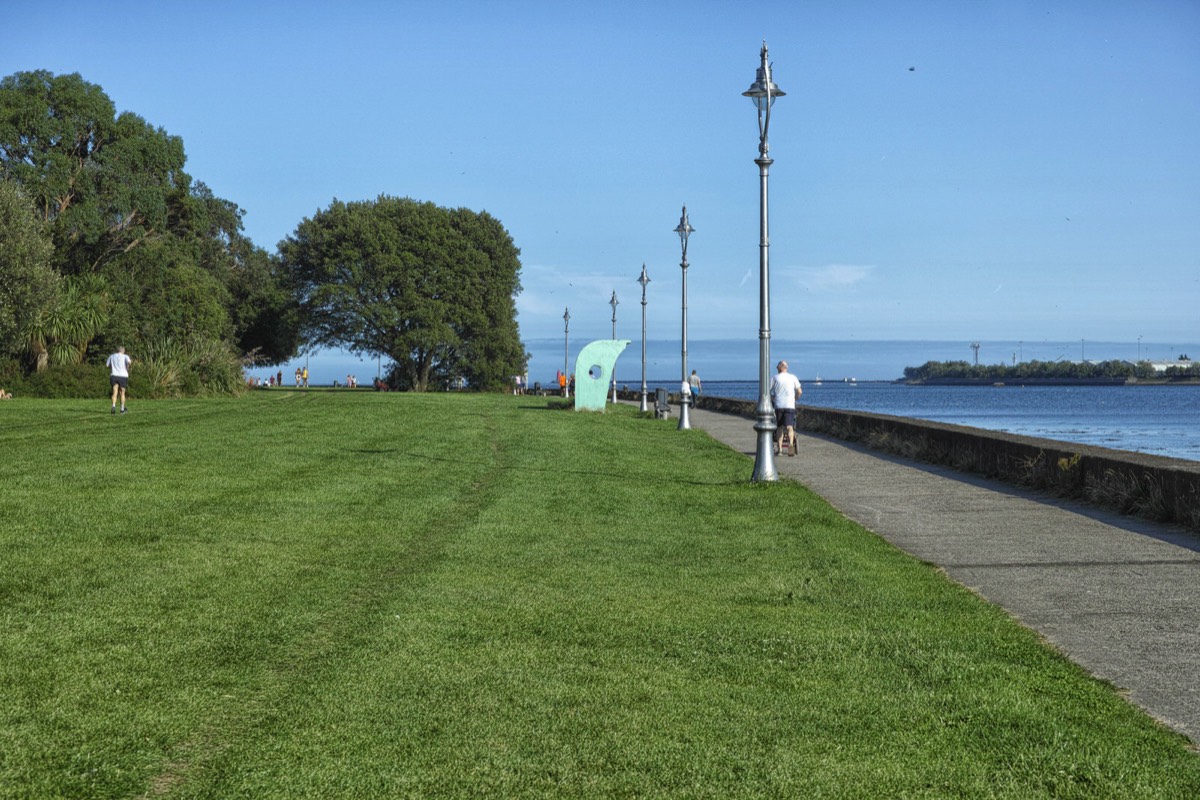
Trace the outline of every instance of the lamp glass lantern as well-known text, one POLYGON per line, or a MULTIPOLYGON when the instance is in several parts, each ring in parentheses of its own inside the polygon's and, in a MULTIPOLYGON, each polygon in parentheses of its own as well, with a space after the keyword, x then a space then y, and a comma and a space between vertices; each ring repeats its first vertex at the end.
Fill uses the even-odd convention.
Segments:
POLYGON ((758 111, 760 132, 760 149, 764 156, 767 148, 767 134, 769 126, 770 112, 776 99, 787 94, 773 80, 771 76, 771 66, 768 60, 768 49, 765 40, 760 53, 761 65, 757 70, 755 80, 742 95, 749 97, 758 111))

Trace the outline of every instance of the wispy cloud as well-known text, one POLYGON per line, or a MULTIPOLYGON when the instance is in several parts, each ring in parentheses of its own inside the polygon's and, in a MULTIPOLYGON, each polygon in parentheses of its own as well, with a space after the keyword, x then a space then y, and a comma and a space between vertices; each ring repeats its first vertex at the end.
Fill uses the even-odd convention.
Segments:
POLYGON ((854 287, 870 278, 876 267, 867 265, 831 264, 820 267, 810 268, 801 268, 796 270, 797 279, 809 289, 813 291, 843 291, 854 287))

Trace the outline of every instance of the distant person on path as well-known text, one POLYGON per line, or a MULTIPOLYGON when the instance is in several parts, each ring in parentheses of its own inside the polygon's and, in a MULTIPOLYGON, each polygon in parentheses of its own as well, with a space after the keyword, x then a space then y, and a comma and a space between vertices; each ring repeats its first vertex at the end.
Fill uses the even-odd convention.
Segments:
POLYGON ((309 384, 308 382, 309 378, 308 368, 307 366, 303 368, 302 375, 303 384, 304 388, 308 388, 309 384))
POLYGON ((694 398, 698 398, 701 393, 702 386, 696 370, 692 370, 691 374, 688 379, 691 394, 694 398))
POLYGON ((298 367, 295 372, 295 384, 298 389, 302 386, 302 370, 298 367))
POLYGON ((796 403, 802 394, 802 388, 799 380, 792 374, 788 372, 788 363, 782 360, 777 364, 777 374, 772 378, 770 392, 771 399, 775 410, 778 434, 774 450, 774 455, 779 455, 783 444, 783 438, 786 433, 788 445, 788 456, 796 455, 795 425, 796 421, 796 403))
POLYGON ((110 369, 110 382, 112 387, 111 404, 111 413, 116 415, 118 394, 120 398, 120 413, 125 414, 127 410, 126 405, 126 399, 128 386, 129 370, 132 360, 125 352, 124 347, 118 347, 117 351, 108 357, 106 364, 110 369))
POLYGON ((565 397, 567 396, 567 378, 566 374, 559 370, 557 377, 561 395, 565 397))
POLYGON ((282 371, 278 371, 276 377, 275 385, 278 387, 282 387, 283 385, 282 375, 282 371))

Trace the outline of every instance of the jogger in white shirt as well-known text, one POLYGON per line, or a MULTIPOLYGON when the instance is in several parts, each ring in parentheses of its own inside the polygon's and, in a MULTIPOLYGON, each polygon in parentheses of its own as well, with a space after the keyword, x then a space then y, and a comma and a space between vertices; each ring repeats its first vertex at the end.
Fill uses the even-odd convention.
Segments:
POLYGON ((778 373, 772 377, 770 393, 776 416, 778 435, 773 453, 778 456, 783 445, 783 436, 787 436, 788 456, 796 455, 796 441, 794 429, 796 422, 796 403, 802 393, 800 381, 792 374, 787 371, 788 367, 787 362, 781 360, 777 366, 778 373))
POLYGON ((126 413, 126 398, 128 385, 129 371, 132 361, 130 357, 126 355, 124 347, 118 347, 117 351, 108 357, 106 363, 110 370, 111 375, 112 395, 111 399, 112 405, 111 413, 115 414, 117 401, 119 393, 121 406, 120 413, 126 413))

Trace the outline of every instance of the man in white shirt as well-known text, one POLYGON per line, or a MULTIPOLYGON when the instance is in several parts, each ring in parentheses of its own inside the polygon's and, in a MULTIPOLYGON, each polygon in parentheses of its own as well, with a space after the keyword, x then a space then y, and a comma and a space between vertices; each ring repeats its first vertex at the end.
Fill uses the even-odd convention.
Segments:
POLYGON ((116 405, 119 393, 121 406, 120 413, 126 414, 126 399, 131 358, 125 352, 124 347, 118 347, 117 351, 108 357, 106 364, 110 368, 112 392, 112 408, 110 413, 116 414, 116 405))
POLYGON ((796 442, 794 429, 796 422, 796 403, 802 393, 802 388, 798 379, 788 371, 787 362, 781 360, 777 366, 777 374, 772 378, 770 392, 773 405, 775 409, 778 435, 774 450, 774 455, 779 455, 785 433, 788 441, 788 456, 796 455, 796 442))

